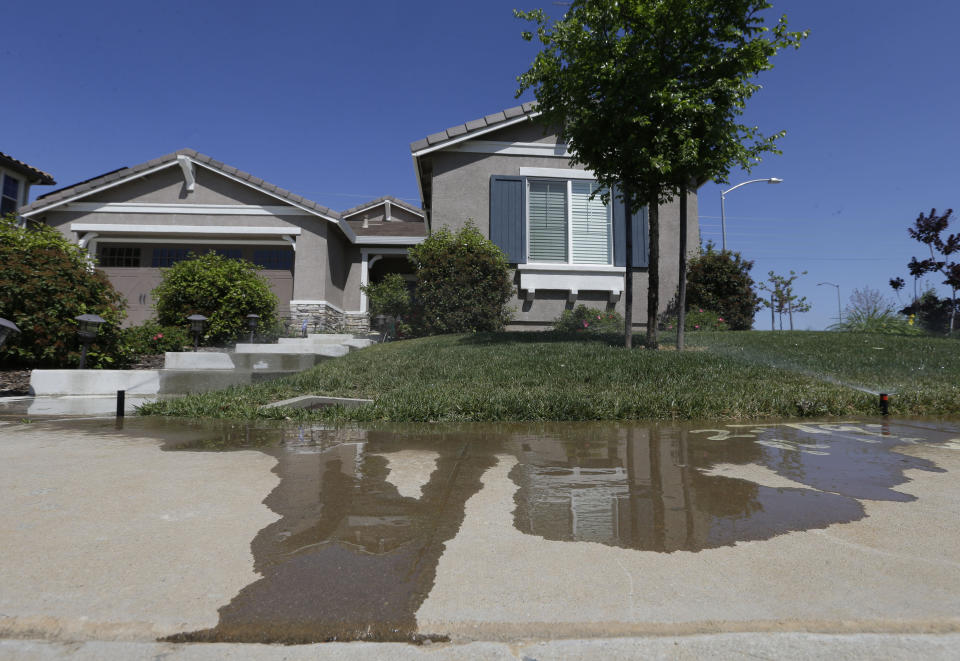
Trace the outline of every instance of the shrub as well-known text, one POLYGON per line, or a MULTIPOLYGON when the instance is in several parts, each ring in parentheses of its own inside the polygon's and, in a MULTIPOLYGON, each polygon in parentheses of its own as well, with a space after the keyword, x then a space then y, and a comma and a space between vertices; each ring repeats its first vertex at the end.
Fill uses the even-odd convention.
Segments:
POLYGON ((200 341, 205 344, 215 344, 233 341, 247 333, 246 316, 251 313, 260 315, 259 327, 272 328, 276 323, 277 298, 272 292, 266 279, 258 274, 254 265, 247 261, 228 258, 211 252, 200 256, 192 255, 188 259, 163 270, 161 283, 152 293, 155 303, 158 323, 169 326, 189 326, 186 317, 193 314, 202 314, 208 318, 205 334, 200 341))
POLYGON ((119 326, 125 315, 122 298, 103 275, 95 271, 87 260, 86 252, 70 242, 55 229, 44 225, 18 226, 13 215, 0 219, 0 316, 14 322, 23 333, 9 338, 0 350, 0 364, 27 367, 63 367, 77 365, 80 354, 75 317, 86 313, 97 314, 105 320, 87 355, 87 367, 116 367, 123 361, 118 346, 119 326))
POLYGON ((899 312, 904 315, 914 315, 915 323, 929 334, 942 335, 945 329, 949 327, 950 314, 952 309, 952 300, 948 297, 940 298, 932 288, 928 288, 921 294, 917 300, 902 308, 899 312))
POLYGON ((691 260, 688 270, 686 304, 689 311, 702 309, 714 311, 731 330, 748 330, 752 328, 754 313, 760 308, 760 299, 753 290, 754 282, 749 273, 753 266, 753 261, 742 259, 740 253, 728 251, 716 251, 713 243, 709 241, 701 255, 691 260))
POLYGON ((192 346, 192 338, 186 326, 164 326, 152 320, 140 325, 126 328, 121 331, 121 343, 125 350, 133 356, 153 355, 162 353, 183 351, 185 347, 192 346))
POLYGON ((380 283, 360 287, 368 297, 371 316, 382 314, 397 318, 406 316, 409 312, 411 300, 410 293, 405 280, 398 274, 387 274, 380 283))
POLYGON ((622 315, 614 311, 607 312, 582 305, 578 305, 572 310, 565 310, 553 323, 554 330, 565 332, 592 333, 606 333, 623 334, 624 322, 622 315))
MULTIPOLYGON (((697 331, 725 331, 731 329, 725 317, 715 312, 701 308, 690 310, 686 313, 684 327, 686 331, 696 332, 697 331)), ((672 317, 667 320, 667 328, 672 330, 677 327, 678 317, 672 317)))
POLYGON ((410 249, 410 259, 416 269, 417 281, 414 299, 414 313, 411 320, 416 332, 430 335, 435 334, 502 330, 511 317, 506 305, 513 292, 508 261, 502 251, 484 236, 468 221, 467 225, 455 234, 446 229, 441 229, 431 234, 424 242, 410 249))
POLYGON ((844 312, 844 321, 830 326, 827 330, 846 332, 862 332, 904 335, 919 335, 923 332, 919 327, 910 324, 909 319, 894 311, 894 305, 878 291, 869 287, 862 289, 855 289, 850 297, 850 301, 844 312))

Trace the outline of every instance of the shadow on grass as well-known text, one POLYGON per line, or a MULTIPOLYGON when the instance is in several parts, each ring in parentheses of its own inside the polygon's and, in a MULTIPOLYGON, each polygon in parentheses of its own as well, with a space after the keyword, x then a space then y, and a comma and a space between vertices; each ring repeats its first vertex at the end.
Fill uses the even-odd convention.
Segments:
POLYGON ((622 346, 624 342, 623 334, 607 333, 576 333, 553 331, 505 331, 501 332, 490 332, 467 335, 458 340, 458 344, 475 345, 529 344, 550 342, 563 343, 569 342, 598 343, 610 346, 622 346))

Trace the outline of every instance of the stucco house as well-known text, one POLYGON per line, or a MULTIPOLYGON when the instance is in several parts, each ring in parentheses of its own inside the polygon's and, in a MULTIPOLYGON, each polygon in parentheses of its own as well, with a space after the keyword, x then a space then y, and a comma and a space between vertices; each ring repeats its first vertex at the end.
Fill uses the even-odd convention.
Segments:
POLYGON ((150 294, 160 281, 160 270, 186 257, 187 253, 213 250, 230 257, 241 257, 258 265, 280 300, 280 315, 298 321, 305 319, 343 330, 360 330, 368 327, 367 300, 359 287, 380 273, 405 270, 407 248, 422 241, 426 234, 422 211, 396 198, 384 197, 339 213, 195 151, 183 149, 136 166, 119 169, 42 196, 19 211, 23 217, 58 228, 64 235, 87 249, 128 302, 128 323, 139 323, 154 316, 150 294))
POLYGON ((56 183, 51 175, 10 156, 0 151, 0 216, 14 213, 22 206, 26 205, 29 199, 29 193, 31 185, 52 185, 56 183))
MULTIPOLYGON (((596 187, 590 172, 571 164, 566 144, 558 142, 556 132, 541 124, 535 104, 528 103, 434 133, 410 145, 428 229, 448 228, 455 231, 470 219, 483 233, 503 249, 511 262, 516 290, 514 328, 545 328, 567 308, 579 303, 623 313, 626 254, 624 205, 619 200, 605 206, 599 198, 589 199, 596 187)), ((664 308, 675 295, 678 285, 679 201, 660 206, 660 300, 664 308)), ((646 297, 648 286, 648 233, 646 209, 639 210, 632 219, 634 243, 634 319, 637 326, 646 325, 646 297)), ((700 242, 696 191, 688 196, 688 241, 691 256, 700 242)))

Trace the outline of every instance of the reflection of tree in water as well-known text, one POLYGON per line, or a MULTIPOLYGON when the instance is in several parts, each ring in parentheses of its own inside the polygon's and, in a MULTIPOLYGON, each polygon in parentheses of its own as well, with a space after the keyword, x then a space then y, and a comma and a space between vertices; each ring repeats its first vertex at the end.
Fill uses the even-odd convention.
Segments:
POLYGON ((363 442, 335 444, 329 447, 284 447, 268 451, 279 460, 275 471, 282 481, 264 502, 282 518, 259 532, 252 544, 256 570, 264 577, 248 586, 220 611, 219 624, 213 629, 174 636, 171 640, 305 643, 332 640, 417 640, 415 613, 431 589, 443 544, 455 535, 463 521, 465 501, 481 488, 480 476, 494 464, 495 446, 479 436, 435 434, 421 437, 404 436, 400 446, 396 435, 368 431, 363 442), (403 497, 388 480, 387 460, 374 453, 415 448, 436 452, 436 466, 418 499, 403 497))
POLYGON ((855 500, 834 494, 796 488, 775 489, 744 480, 705 474, 699 470, 720 463, 748 464, 762 461, 764 448, 745 439, 732 439, 720 442, 692 442, 685 429, 627 426, 593 426, 587 436, 575 427, 557 428, 553 436, 524 437, 518 447, 521 461, 510 475, 519 486, 516 496, 515 524, 521 531, 555 540, 588 541, 652 551, 699 550, 750 540, 766 539, 791 530, 817 528, 862 517, 864 508, 855 500))

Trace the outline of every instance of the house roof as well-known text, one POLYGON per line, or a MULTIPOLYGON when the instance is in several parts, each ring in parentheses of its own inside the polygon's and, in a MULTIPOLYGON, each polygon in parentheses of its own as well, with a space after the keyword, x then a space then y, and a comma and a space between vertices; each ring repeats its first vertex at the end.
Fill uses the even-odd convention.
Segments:
POLYGON ((460 124, 430 135, 423 139, 411 143, 410 147, 415 156, 420 152, 426 149, 438 149, 448 142, 465 140, 475 134, 483 133, 500 128, 500 125, 510 123, 520 118, 533 118, 540 114, 536 109, 536 102, 528 102, 518 106, 512 107, 487 116, 460 124))
POLYGON ((192 160, 209 168, 236 179, 252 187, 339 222, 341 218, 339 213, 247 173, 190 149, 181 149, 174 152, 131 167, 122 168, 47 194, 21 209, 21 215, 33 214, 94 192, 104 187, 121 182, 142 173, 175 163, 178 156, 187 156, 192 160))
POLYGON ((350 216, 383 204, 384 202, 389 201, 393 204, 421 217, 424 216, 423 210, 398 198, 389 195, 380 197, 374 200, 355 206, 340 213, 341 217, 346 218, 350 216))
POLYGON ((56 182, 51 175, 28 164, 4 153, 0 152, 0 166, 19 173, 25 175, 31 183, 45 185, 54 185, 56 182))

